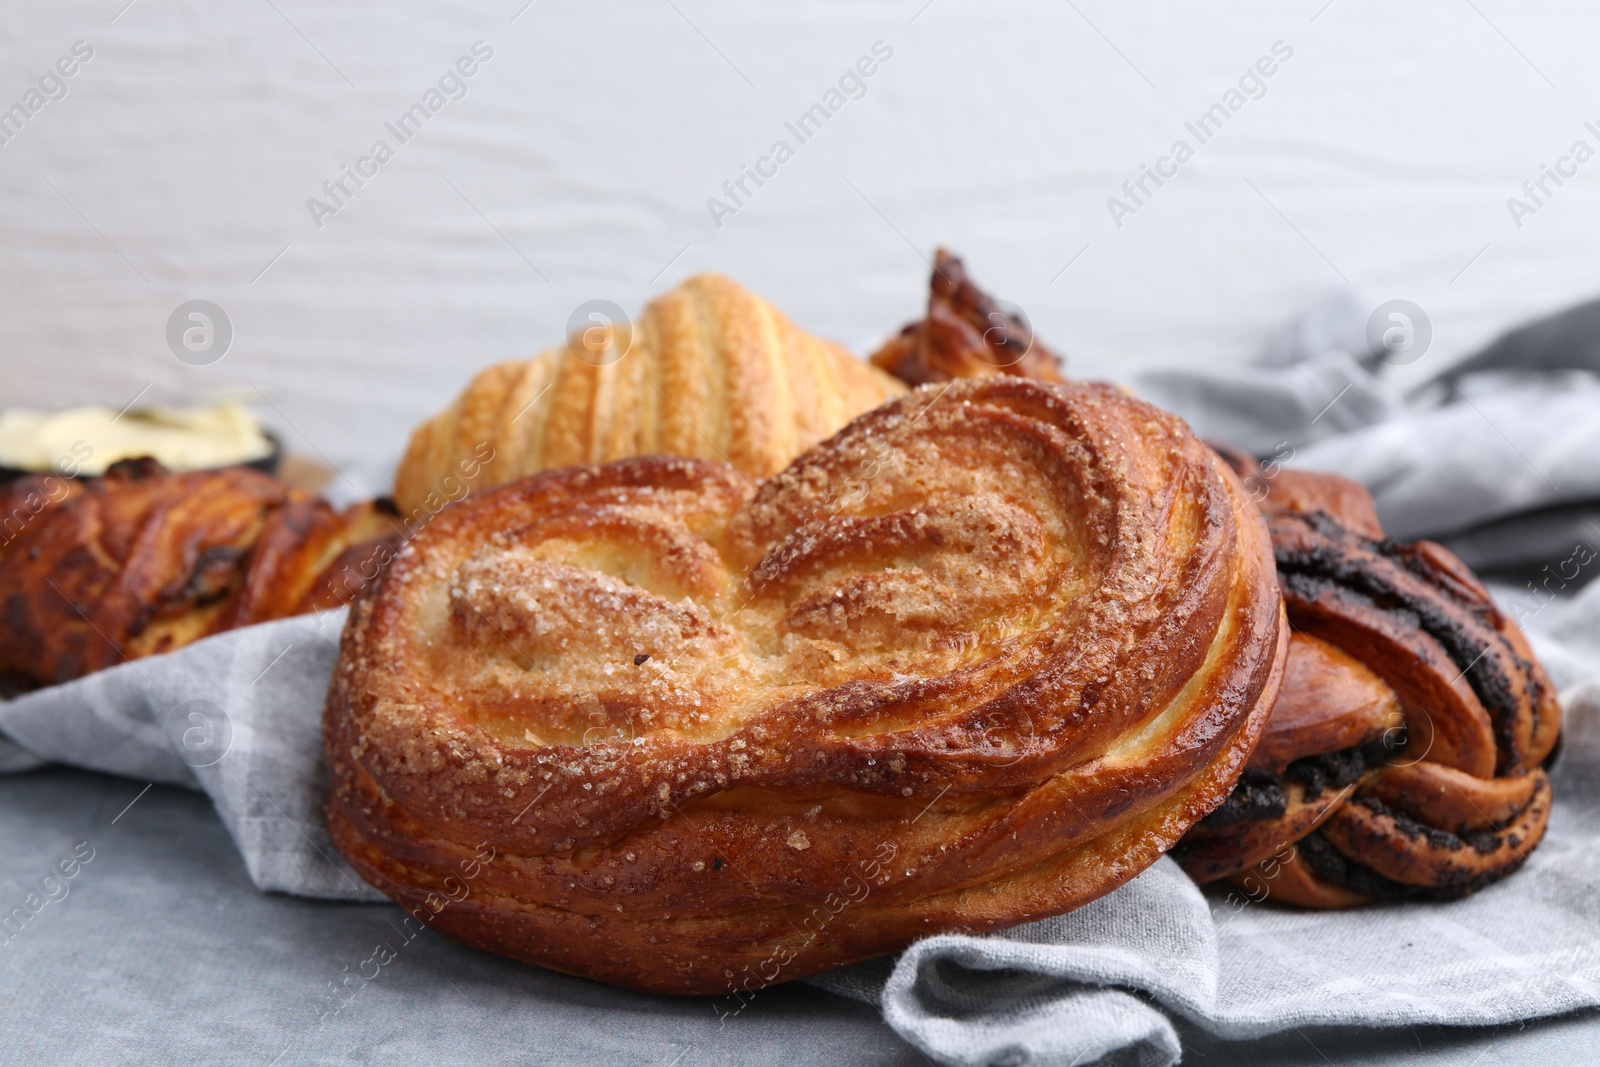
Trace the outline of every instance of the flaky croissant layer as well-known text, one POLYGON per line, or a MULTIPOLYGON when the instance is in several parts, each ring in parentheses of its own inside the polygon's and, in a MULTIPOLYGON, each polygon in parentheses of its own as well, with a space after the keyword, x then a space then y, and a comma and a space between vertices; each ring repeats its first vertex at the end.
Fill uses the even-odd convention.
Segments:
POLYGON ((853 357, 846 349, 802 331, 772 305, 724 276, 700 275, 650 302, 636 322, 595 325, 532 359, 495 365, 479 373, 449 408, 416 428, 396 475, 394 497, 406 518, 422 519, 468 491, 497 485, 543 470, 649 454, 696 456, 730 463, 752 478, 764 478, 859 414, 904 391, 898 381, 853 357))
POLYGON ((425 525, 349 616, 325 714, 330 826, 339 848, 368 880, 455 939, 555 969, 648 991, 714 994, 750 989, 896 950, 927 933, 992 928, 1066 912, 1141 872, 1228 793, 1257 739, 1280 681, 1288 639, 1265 526, 1235 478, 1176 418, 1107 388, 998 378, 923 389, 869 412, 759 485, 724 463, 655 457, 553 471, 471 496, 425 525), (461 894, 460 864, 493 851, 461 894))

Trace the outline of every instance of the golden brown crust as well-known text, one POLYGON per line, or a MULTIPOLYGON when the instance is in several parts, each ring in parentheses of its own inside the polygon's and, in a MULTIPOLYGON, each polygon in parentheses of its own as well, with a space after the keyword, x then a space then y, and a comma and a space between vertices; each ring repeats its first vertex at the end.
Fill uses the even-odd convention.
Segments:
POLYGON ((1531 849, 1541 840, 1549 818, 1549 787, 1543 771, 1526 776, 1533 780, 1527 804, 1503 825, 1478 836, 1469 837, 1434 831, 1405 813, 1395 811, 1368 794, 1340 807, 1318 831, 1329 846, 1394 884, 1451 890, 1461 887, 1477 888, 1523 865, 1531 849))
POLYGON ((1243 820, 1218 826, 1203 820, 1187 833, 1182 841, 1181 863, 1187 873, 1198 881, 1208 881, 1249 870, 1281 853, 1288 842, 1298 841, 1317 829, 1349 800, 1359 783, 1336 788, 1325 788, 1313 794, 1303 782, 1290 780, 1283 784, 1284 800, 1281 814, 1275 817, 1243 820))
MULTIPOLYGON (((1294 635, 1284 689, 1250 765, 1220 808, 1188 833, 1174 854, 1198 881, 1224 877, 1247 891, 1269 884, 1272 898, 1311 907, 1341 907, 1406 895, 1460 896, 1515 870, 1542 836, 1547 818, 1548 779, 1540 766, 1556 745, 1561 715, 1550 684, 1521 631, 1498 611, 1480 581, 1444 547, 1427 541, 1404 545, 1385 540, 1371 497, 1360 484, 1337 475, 1277 468, 1265 471, 1246 453, 1214 446, 1242 479, 1246 493, 1268 514, 1294 635)), ((996 368, 1017 346, 993 348, 981 329, 996 306, 968 283, 957 262, 953 272, 936 270, 929 316, 883 346, 873 362, 911 383, 1006 373, 1053 380, 1057 368, 1024 361, 996 368)))
POLYGON ((1325 513, 1346 529, 1374 540, 1381 540, 1384 535, 1371 496, 1361 484, 1339 475, 1280 468, 1270 478, 1262 477, 1262 484, 1268 488, 1267 498, 1275 508, 1298 514, 1325 513))
POLYGON ((930 281, 929 309, 922 320, 909 324, 871 356, 872 365, 913 386, 959 379, 1011 375, 1058 383, 1065 381, 1061 358, 1038 341, 1028 324, 972 283, 961 260, 942 248, 938 249, 930 281))
POLYGON ((1291 637, 1285 682, 1263 736, 1250 761, 1249 768, 1280 775, 1292 761, 1309 756, 1326 755, 1365 745, 1404 725, 1404 717, 1398 697, 1367 666, 1338 647, 1296 630, 1291 637))
POLYGON ((1263 860, 1250 868, 1228 877, 1227 882, 1249 894, 1257 902, 1270 901, 1274 903, 1318 909, 1346 908, 1371 903, 1371 898, 1323 881, 1315 875, 1293 845, 1280 858, 1274 857, 1263 860))
POLYGON ((651 302, 635 323, 593 329, 531 360, 495 365, 481 372, 447 410, 416 428, 396 476, 394 497, 403 514, 438 511, 444 501, 544 470, 648 454, 692 456, 730 463, 751 478, 764 478, 859 414, 904 391, 900 384, 835 345, 800 330, 770 304, 725 277, 700 274, 651 302))
POLYGON ((172 474, 150 459, 115 463, 104 477, 79 481, 48 475, 20 479, 0 493, 0 514, 6 521, 0 540, 0 677, 11 692, 64 682, 123 661, 174 650, 211 633, 312 610, 311 595, 322 571, 348 546, 385 536, 389 523, 369 504, 340 515, 325 502, 246 467, 172 474))
POLYGON ((1263 500, 1294 636, 1286 684, 1247 777, 1220 810, 1192 830, 1176 853, 1195 878, 1263 879, 1262 861, 1295 844, 1292 874, 1275 898, 1312 907, 1334 907, 1403 896, 1458 897, 1515 871, 1542 838, 1549 816, 1549 783, 1544 767, 1560 731, 1560 710, 1551 685, 1517 626, 1499 611, 1479 580, 1452 554, 1433 542, 1402 544, 1383 539, 1370 502, 1353 482, 1330 475, 1284 471, 1265 479, 1235 452, 1228 459, 1249 483, 1270 487, 1263 500), (1320 804, 1316 819, 1295 798, 1303 780, 1320 804), (1398 709, 1405 717, 1405 731, 1384 730, 1383 718, 1398 709))
POLYGON ((920 391, 869 413, 753 490, 730 466, 689 459, 648 458, 546 473, 471 497, 442 513, 407 546, 348 622, 325 716, 333 839, 365 878, 408 907, 424 902, 481 847, 494 850, 465 899, 437 915, 436 928, 466 942, 564 971, 659 993, 717 993, 774 983, 894 950, 929 932, 986 929, 1062 912, 1108 891, 1143 869, 1224 796, 1252 751, 1281 678, 1287 640, 1265 529, 1232 475, 1174 418, 1107 388, 1002 378, 920 391))

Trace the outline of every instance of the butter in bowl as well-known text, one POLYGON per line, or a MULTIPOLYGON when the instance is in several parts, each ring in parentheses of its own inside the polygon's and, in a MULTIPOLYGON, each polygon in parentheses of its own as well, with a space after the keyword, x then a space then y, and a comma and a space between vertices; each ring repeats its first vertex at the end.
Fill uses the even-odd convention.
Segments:
POLYGON ((243 405, 230 402, 201 408, 153 408, 119 413, 107 407, 85 406, 51 411, 13 409, 0 412, 0 482, 33 473, 53 472, 72 477, 95 477, 120 460, 150 456, 172 471, 189 471, 244 465, 274 474, 281 454, 279 443, 243 405))

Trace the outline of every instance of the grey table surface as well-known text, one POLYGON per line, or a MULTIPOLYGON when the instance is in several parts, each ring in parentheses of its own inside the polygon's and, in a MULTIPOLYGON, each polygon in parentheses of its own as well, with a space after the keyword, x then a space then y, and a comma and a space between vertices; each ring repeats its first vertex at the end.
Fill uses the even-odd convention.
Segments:
MULTIPOLYGON (((319 1063, 621 1064, 668 1067, 744 1063, 916 1065, 929 1061, 885 1026, 875 1009, 801 985, 765 990, 737 1017, 720 1022, 710 999, 648 997, 554 974, 454 944, 427 930, 407 943, 397 932, 401 911, 393 906, 326 903, 257 892, 205 797, 184 790, 60 769, 0 778, 0 916, 21 905, 55 864, 84 840, 95 850, 73 879, 16 932, 0 931, 0 1063, 319 1063), (394 958, 325 1021, 329 985, 358 970, 380 941, 394 946, 394 958)), ((1434 1065, 1600 1063, 1600 1012, 1490 1030, 1419 1028, 1385 1032, 1311 1030, 1240 1045, 1185 1030, 1185 1063, 1239 1065, 1416 1063, 1434 1065)))

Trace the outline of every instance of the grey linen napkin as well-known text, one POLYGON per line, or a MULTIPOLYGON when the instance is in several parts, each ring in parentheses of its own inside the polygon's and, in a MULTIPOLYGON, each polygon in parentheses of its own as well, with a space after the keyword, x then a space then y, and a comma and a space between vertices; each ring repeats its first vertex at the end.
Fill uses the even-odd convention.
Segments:
MULTIPOLYGON (((1548 837, 1521 873, 1466 900, 1447 904, 1394 904, 1329 914, 1273 908, 1268 880, 1261 903, 1237 892, 1204 894, 1167 858, 1118 891, 1073 913, 985 937, 943 936, 921 941, 903 954, 881 985, 881 1002, 889 1024, 930 1055, 948 1064, 1085 1064, 1115 1053, 1117 1062, 1166 1065, 1178 1059, 1178 1035, 1164 1012, 1180 1015, 1219 1037, 1238 1039, 1320 1025, 1495 1024, 1600 1005, 1600 694, 1600 686, 1587 686, 1568 698, 1567 752, 1555 775, 1556 804, 1548 837)), ((880 987, 871 975, 834 975, 817 980, 841 993, 870 998, 880 987)))
POLYGON ((1202 437, 1238 447, 1289 466, 1342 473, 1369 488, 1387 533, 1399 539, 1435 538, 1460 551, 1470 566, 1487 570, 1559 561, 1571 552, 1574 534, 1600 540, 1600 300, 1511 331, 1475 355, 1442 371, 1407 401, 1379 376, 1390 353, 1370 347, 1368 320, 1376 304, 1345 290, 1326 296, 1273 334, 1251 365, 1212 368, 1149 369, 1130 374, 1126 381, 1137 394, 1184 417, 1202 437))
MULTIPOLYGON (((1465 901, 1442 905, 1394 905, 1336 914, 1311 914, 1274 908, 1241 895, 1203 894, 1167 859, 1107 897, 1067 915, 981 937, 943 936, 921 941, 895 960, 850 967, 811 980, 827 989, 880 1004, 890 1026, 937 1061, 950 1064, 1087 1064, 1109 1055, 1113 1063, 1170 1064, 1180 1055, 1173 1013, 1225 1038, 1324 1024, 1502 1023, 1600 1003, 1600 685, 1589 685, 1568 697, 1567 751, 1556 773, 1557 802, 1549 837, 1522 873, 1465 901)), ((201 788, 209 794, 259 888, 328 899, 382 900, 334 851, 322 821, 321 704, 336 656, 341 612, 246 628, 0 704, 0 729, 13 739, 11 770, 52 760, 125 776, 201 788)), ((1562 680, 1600 651, 1600 583, 1571 602, 1554 603, 1527 621, 1538 646, 1562 680)))
POLYGON ((327 783, 321 753, 321 709, 337 653, 346 609, 232 630, 168 654, 123 663, 106 670, 0 704, 0 771, 21 771, 53 761, 149 782, 204 789, 240 851, 254 885, 262 889, 330 899, 378 901, 386 898, 359 878, 332 846, 322 814, 327 783))

